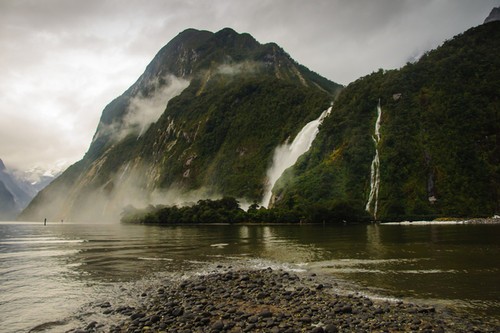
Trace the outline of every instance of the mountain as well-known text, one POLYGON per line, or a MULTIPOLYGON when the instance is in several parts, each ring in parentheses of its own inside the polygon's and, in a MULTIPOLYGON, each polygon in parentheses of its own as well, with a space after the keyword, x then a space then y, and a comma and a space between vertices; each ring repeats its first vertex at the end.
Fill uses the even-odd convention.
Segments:
POLYGON ((340 211, 352 218, 362 218, 367 214, 378 220, 425 219, 440 217, 492 216, 500 211, 500 60, 500 22, 496 21, 473 28, 446 42, 438 48, 427 53, 416 63, 410 63, 398 70, 379 71, 353 82, 340 93, 329 116, 325 119, 311 148, 280 180, 274 188, 274 207, 308 207, 331 214, 340 211))
POLYGON ((31 196, 30 200, 41 190, 49 184, 62 173, 67 166, 66 161, 61 161, 50 167, 35 166, 27 170, 11 170, 11 173, 17 181, 20 187, 31 196))
MULTIPOLYGON (((105 108, 87 154, 38 194, 21 215, 22 219, 64 218, 83 221, 117 219, 122 210, 150 204, 173 204, 229 196, 251 203, 261 202, 263 197, 272 193, 268 211, 252 204, 248 213, 257 219, 290 215, 296 221, 394 220, 492 216, 500 211, 500 102, 498 96, 500 90, 499 53, 500 22, 494 21, 468 30, 398 70, 381 70, 361 78, 343 88, 298 64, 275 43, 260 44, 253 37, 227 29, 214 33, 189 29, 179 34, 159 52, 136 83, 105 108)), ((224 199, 220 202, 200 201, 202 206, 225 205, 234 201, 224 199)), ((188 212, 198 220, 207 220, 195 214, 208 211, 196 207, 188 212)), ((180 212, 171 209, 172 217, 180 212)))
POLYGON ((0 161, 0 220, 13 220, 28 204, 32 197, 21 185, 13 174, 6 167, 1 158, 0 161))
POLYGON ((116 220, 125 206, 155 203, 176 203, 226 195, 250 202, 261 201, 266 181, 266 171, 272 162, 274 147, 295 137, 305 124, 319 117, 342 87, 320 76, 294 61, 284 50, 274 43, 261 44, 248 34, 240 34, 227 28, 215 33, 190 29, 183 31, 158 52, 139 79, 126 91, 105 107, 92 142, 83 159, 73 165, 36 196, 19 218, 25 220, 40 220, 44 218, 87 221, 116 220))
POLYGON ((51 170, 46 170, 39 167, 24 171, 13 169, 8 169, 0 158, 0 220, 13 220, 27 206, 34 196, 60 174, 62 165, 57 166, 51 170))
POLYGON ((488 16, 485 20, 484 23, 487 23, 495 21, 499 21, 500 19, 500 7, 496 7, 492 9, 492 10, 488 16))
POLYGON ((18 213, 19 213, 14 196, 5 185, 3 181, 0 180, 0 221, 9 220, 14 220, 18 213))

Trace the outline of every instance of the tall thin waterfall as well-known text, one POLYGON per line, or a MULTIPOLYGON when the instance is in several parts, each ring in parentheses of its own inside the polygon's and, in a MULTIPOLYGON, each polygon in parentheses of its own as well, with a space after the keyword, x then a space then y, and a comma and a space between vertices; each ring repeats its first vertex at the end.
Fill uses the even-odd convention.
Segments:
POLYGON ((380 124, 382 112, 379 99, 377 107, 377 111, 378 115, 375 125, 375 131, 372 137, 375 145, 375 155, 372 161, 371 166, 371 173, 370 192, 368 200, 365 209, 368 212, 376 219, 377 218, 378 202, 378 198, 380 182, 380 167, 379 152, 378 147, 381 139, 380 130, 380 124))
POLYGON ((320 117, 306 124, 297 135, 291 144, 286 143, 277 147, 274 152, 273 163, 267 172, 267 177, 268 181, 266 185, 266 191, 262 201, 261 206, 268 207, 272 194, 272 190, 276 182, 287 168, 291 167, 303 153, 307 152, 319 131, 318 127, 322 122, 326 116, 330 114, 332 107, 331 106, 321 114, 320 117))

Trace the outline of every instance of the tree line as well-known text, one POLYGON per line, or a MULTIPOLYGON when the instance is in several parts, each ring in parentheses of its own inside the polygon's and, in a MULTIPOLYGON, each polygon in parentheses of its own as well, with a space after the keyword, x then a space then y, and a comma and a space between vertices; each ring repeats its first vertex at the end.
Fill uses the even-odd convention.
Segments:
POLYGON ((266 208, 254 203, 246 211, 241 208, 239 203, 234 197, 224 197, 215 201, 210 199, 200 200, 195 204, 180 206, 175 205, 169 206, 160 205, 139 209, 129 206, 123 211, 121 221, 126 223, 157 224, 165 225, 174 224, 198 224, 221 223, 233 224, 242 223, 316 223, 341 224, 364 222, 369 222, 369 217, 364 211, 360 212, 345 202, 329 207, 325 205, 316 205, 305 207, 281 208, 266 208))

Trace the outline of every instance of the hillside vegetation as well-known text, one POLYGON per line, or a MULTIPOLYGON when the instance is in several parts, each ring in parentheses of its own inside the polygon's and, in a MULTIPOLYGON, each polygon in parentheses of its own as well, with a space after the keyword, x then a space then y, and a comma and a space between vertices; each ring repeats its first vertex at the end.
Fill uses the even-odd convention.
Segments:
POLYGON ((378 147, 380 159, 380 186, 377 218, 383 220, 431 218, 441 216, 491 216, 500 211, 500 103, 499 99, 500 85, 500 22, 493 22, 472 29, 446 42, 438 49, 428 52, 417 63, 409 63, 401 69, 388 71, 381 70, 359 79, 344 89, 335 102, 331 116, 325 120, 311 150, 283 177, 274 190, 278 207, 291 207, 316 205, 328 209, 340 205, 358 214, 365 208, 370 190, 371 163, 376 152, 373 138, 379 100, 382 109, 381 126, 381 141, 378 147))
POLYGON ((261 199, 266 181, 266 170, 272 162, 274 148, 297 134, 306 123, 316 118, 327 108, 341 87, 297 63, 275 43, 261 44, 247 34, 239 34, 228 28, 215 33, 188 29, 177 36, 159 52, 136 83, 104 109, 98 128, 88 151, 83 159, 68 169, 63 175, 36 197, 20 218, 28 220, 40 220, 48 215, 60 219, 92 220, 117 219, 123 207, 129 204, 140 206, 150 203, 171 203, 221 197, 229 195, 250 203, 261 199), (144 120, 150 113, 158 113, 149 123, 144 120))
MULTIPOLYGON (((344 89, 297 63, 275 43, 261 44, 247 34, 239 34, 228 28, 215 33, 190 29, 182 32, 159 52, 136 83, 106 107, 87 154, 35 198, 20 218, 39 220, 48 215, 60 219, 90 220, 117 219, 125 206, 150 207, 155 211, 146 217, 152 221, 215 221, 214 216, 226 221, 230 215, 236 222, 245 220, 271 222, 331 222, 383 220, 430 219, 438 217, 476 217, 491 216, 500 212, 500 63, 500 22, 492 22, 469 30, 422 56, 418 62, 410 63, 398 70, 380 70, 357 80, 344 89), (261 201, 268 181, 266 172, 271 165, 276 147, 295 138, 305 124, 319 116, 334 101, 331 113, 323 122, 312 146, 276 183, 273 190, 272 209, 259 208, 255 203, 261 201), (238 200, 252 206, 246 214, 237 207, 238 200), (186 208, 183 202, 199 202, 191 208, 186 208), (376 125, 380 125, 379 139, 375 140, 376 125), (227 205, 229 215, 222 213, 227 205)), ((141 220, 137 215, 140 211, 129 209, 134 220, 141 220)))

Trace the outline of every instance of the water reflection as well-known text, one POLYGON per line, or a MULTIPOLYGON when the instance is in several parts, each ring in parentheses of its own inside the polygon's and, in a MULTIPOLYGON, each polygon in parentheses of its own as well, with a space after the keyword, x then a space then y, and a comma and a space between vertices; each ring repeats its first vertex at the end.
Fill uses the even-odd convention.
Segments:
POLYGON ((66 223, 44 227, 39 225, 0 225, 0 320, 5 322, 7 314, 14 314, 35 301, 42 305, 23 312, 36 318, 36 312, 44 313, 45 306, 60 307, 59 299, 78 299, 77 304, 107 292, 108 286, 152 279, 170 274, 178 275, 201 271, 220 264, 236 267, 285 267, 295 269, 307 269, 337 279, 343 279, 378 294, 400 297, 411 297, 445 301, 463 305, 490 316, 497 316, 500 311, 500 291, 498 287, 498 278, 500 271, 500 225, 486 226, 451 225, 447 226, 384 226, 378 225, 338 227, 334 226, 281 225, 263 226, 258 225, 236 226, 227 225, 189 226, 95 225, 72 224, 66 223), (34 299, 37 290, 46 290, 40 298, 34 299))
POLYGON ((367 250, 370 256, 376 258, 384 257, 386 254, 386 250, 381 239, 381 235, 380 228, 382 227, 377 224, 373 224, 366 227, 366 244, 367 250))

